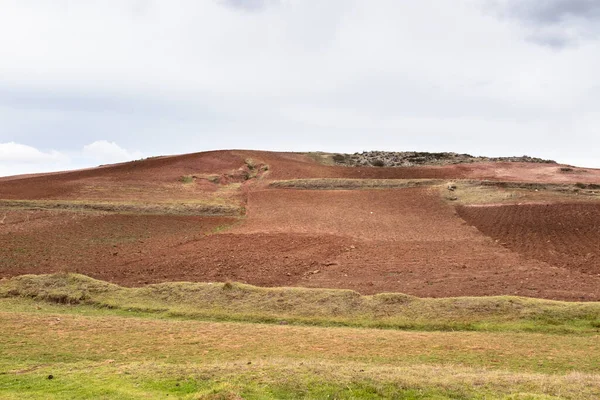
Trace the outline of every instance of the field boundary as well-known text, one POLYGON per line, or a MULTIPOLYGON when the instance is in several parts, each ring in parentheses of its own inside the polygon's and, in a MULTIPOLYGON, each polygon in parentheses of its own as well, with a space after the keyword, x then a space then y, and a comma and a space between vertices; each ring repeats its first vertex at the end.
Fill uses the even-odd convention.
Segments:
POLYGON ((442 184, 448 180, 434 179, 369 179, 347 178, 313 178, 311 179, 300 179, 273 181, 268 186, 272 188, 283 189, 327 190, 340 190, 363 189, 392 189, 401 188, 428 187, 442 184))
POLYGON ((0 209, 18 209, 41 210, 75 211, 82 212, 88 211, 118 213, 129 214, 156 214, 179 215, 216 216, 238 216, 243 215, 244 211, 243 207, 239 206, 221 204, 201 203, 132 203, 110 202, 99 202, 56 200, 6 200, 0 199, 0 209))
POLYGON ((198 283, 176 282, 157 284, 134 288, 123 287, 76 274, 53 274, 49 275, 24 275, 0 281, 0 298, 26 298, 58 304, 80 305, 157 314, 175 318, 327 326, 343 326, 432 331, 516 331, 554 333, 584 333, 597 334, 600 330, 600 302, 567 302, 508 296, 439 298, 420 298, 399 293, 384 293, 365 297, 351 290, 294 288, 266 288, 237 283, 198 283))

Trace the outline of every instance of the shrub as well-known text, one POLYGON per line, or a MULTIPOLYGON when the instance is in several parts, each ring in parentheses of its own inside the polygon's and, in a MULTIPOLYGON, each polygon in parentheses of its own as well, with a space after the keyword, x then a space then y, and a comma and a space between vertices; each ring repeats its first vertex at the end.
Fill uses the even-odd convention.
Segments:
POLYGON ((249 170, 254 170, 256 168, 256 164, 254 160, 250 158, 249 158, 245 160, 245 163, 249 170))
POLYGON ((334 154, 332 158, 335 163, 345 163, 346 159, 346 155, 342 154, 334 154))

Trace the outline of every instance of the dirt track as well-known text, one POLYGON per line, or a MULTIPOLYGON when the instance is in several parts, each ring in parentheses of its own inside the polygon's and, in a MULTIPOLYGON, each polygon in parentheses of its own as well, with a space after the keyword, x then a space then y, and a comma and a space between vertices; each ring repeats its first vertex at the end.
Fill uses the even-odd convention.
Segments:
POLYGON ((472 164, 441 167, 387 168, 329 167, 315 163, 310 157, 300 154, 235 151, 154 159, 91 170, 0 180, 0 198, 29 199, 55 199, 156 202, 201 201, 245 202, 247 218, 113 214, 100 212, 0 209, 0 278, 29 273, 72 271, 131 286, 174 280, 203 281, 239 281, 259 285, 351 288, 365 294, 391 291, 431 297, 511 294, 569 300, 600 300, 600 204, 517 205, 497 207, 457 207, 443 201, 434 188, 355 190, 312 190, 266 189, 269 180, 320 177, 365 178, 387 178, 494 179, 549 182, 582 181, 600 182, 600 172, 595 169, 570 175, 558 173, 557 166, 517 164, 472 164), (188 185, 178 182, 182 175, 230 175, 244 167, 248 158, 271 166, 263 179, 225 186, 200 178, 188 185))

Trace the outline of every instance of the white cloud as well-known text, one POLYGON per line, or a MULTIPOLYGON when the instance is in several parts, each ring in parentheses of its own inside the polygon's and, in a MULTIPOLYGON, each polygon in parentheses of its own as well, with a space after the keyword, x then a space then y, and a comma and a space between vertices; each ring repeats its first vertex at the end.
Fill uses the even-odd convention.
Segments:
POLYGON ((100 164, 108 164, 129 161, 141 158, 143 154, 137 151, 131 152, 121 147, 114 142, 109 142, 105 140, 100 140, 87 145, 80 150, 66 153, 54 150, 42 151, 34 147, 14 142, 0 143, 0 176, 5 176, 34 173, 61 171, 96 166, 100 164))
POLYGON ((175 0, 72 1, 68 0, 2 0, 0 28, 0 142, 21 142, 74 155, 75 163, 105 163, 140 157, 137 148, 148 156, 225 148, 350 151, 379 148, 428 151, 438 147, 459 152, 476 150, 480 154, 525 154, 544 157, 554 149, 558 158, 593 159, 598 145, 595 114, 600 108, 600 35, 585 33, 592 27, 597 32, 596 0, 431 0, 423 1, 371 0, 175 0), (546 44, 561 47, 561 51, 531 41, 532 34, 544 35, 546 44), (518 9, 490 7, 490 3, 529 4, 518 9), (100 137, 107 142, 91 146, 84 152, 79 149, 100 137))
POLYGON ((101 141, 96 141, 83 147, 82 155, 87 159, 98 161, 104 163, 114 163, 134 160, 142 157, 142 152, 130 152, 124 149, 114 142, 110 142, 105 140, 99 140, 101 141))
POLYGON ((68 162, 68 157, 60 152, 52 150, 47 152, 41 151, 33 147, 13 142, 6 143, 0 143, 0 163, 36 164, 45 163, 61 163, 68 162))
POLYGON ((14 142, 0 143, 0 176, 7 176, 21 174, 62 170, 66 166, 70 165, 70 157, 63 153, 54 150, 42 151, 34 147, 14 142))

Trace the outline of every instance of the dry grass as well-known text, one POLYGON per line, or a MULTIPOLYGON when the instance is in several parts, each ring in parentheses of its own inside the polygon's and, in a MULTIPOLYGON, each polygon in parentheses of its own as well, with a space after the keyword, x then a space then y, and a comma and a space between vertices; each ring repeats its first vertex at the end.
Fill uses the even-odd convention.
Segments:
POLYGON ((311 398, 364 399, 383 398, 424 399, 600 399, 600 303, 571 303, 510 297, 434 299, 423 299, 397 294, 362 296, 352 291, 290 288, 260 288, 232 283, 222 284, 168 283, 139 288, 124 288, 78 275, 60 274, 39 276, 31 275, 0 281, 0 390, 0 399, 44 399, 101 398, 140 399, 172 397, 190 399, 286 399, 311 398), (268 322, 272 324, 201 321, 192 318, 268 322), (372 329, 367 326, 424 329, 420 331, 372 329), (322 326, 296 326, 292 323, 317 324, 322 326))
POLYGON ((86 183, 75 188, 73 192, 65 194, 65 200, 77 199, 92 202, 125 202, 166 203, 187 202, 198 200, 214 203, 234 201, 239 198, 239 183, 219 184, 221 175, 195 174, 186 174, 175 179, 171 182, 158 182, 146 181, 142 183, 136 182, 102 182, 86 183), (185 177, 189 183, 181 181, 185 177))
POLYGON ((325 398, 332 395, 337 398, 387 398, 404 395, 408 398, 499 398, 521 392, 570 399, 596 399, 600 394, 600 343, 597 336, 585 337, 512 333, 418 332, 385 331, 368 329, 298 327, 229 323, 216 323, 99 316, 92 317, 50 313, 39 310, 31 313, 15 312, 0 312, 0 328, 7 333, 0 344, 0 394, 3 398, 30 393, 29 398, 47 398, 48 393, 62 393, 63 399, 85 390, 90 398, 98 398, 98 390, 127 390, 119 395, 112 393, 111 398, 146 398, 181 390, 181 385, 187 385, 191 397, 225 392, 248 398, 325 398), (53 383, 44 378, 50 374, 55 377, 53 383))
POLYGON ((539 184, 515 182, 476 181, 468 180, 458 180, 451 183, 457 187, 454 191, 449 191, 446 185, 441 185, 439 189, 442 197, 455 203, 463 205, 476 204, 493 204, 500 203, 505 204, 545 202, 596 202, 600 201, 600 190, 580 190, 575 185, 557 184, 539 184))
POLYGON ((600 372, 600 336, 552 335, 521 333, 456 332, 414 332, 356 328, 327 328, 238 323, 172 320, 111 316, 84 316, 49 313, 0 312, 0 322, 3 332, 11 332, 10 337, 4 337, 3 356, 17 363, 45 357, 52 361, 61 361, 56 357, 61 354, 64 361, 73 362, 110 359, 117 361, 151 361, 157 357, 173 363, 191 362, 195 363, 280 358, 325 360, 393 365, 428 364, 455 364, 471 367, 485 366, 523 372, 563 373, 573 371, 592 373, 600 372), (45 354, 50 347, 56 354, 45 354))
POLYGON ((324 165, 328 166, 332 166, 336 165, 334 161, 333 160, 333 153, 319 152, 309 152, 304 154, 306 154, 306 155, 318 163, 324 165))
POLYGON ((126 288, 74 274, 56 274, 52 275, 27 275, 5 280, 0 284, 0 297, 23 297, 63 304, 84 304, 115 309, 148 312, 173 317, 217 320, 299 324, 327 326, 347 326, 421 330, 517 331, 553 333, 598 333, 600 326, 600 303, 575 303, 505 296, 423 299, 402 294, 383 294, 364 296, 349 290, 292 288, 263 288, 235 283, 165 283, 136 288, 126 288))
POLYGON ((147 203, 125 202, 99 202, 80 200, 0 200, 0 209, 21 209, 44 210, 83 211, 99 211, 132 214, 157 214, 180 215, 223 216, 237 216, 243 213, 241 206, 230 204, 223 204, 220 202, 211 202, 195 201, 172 203, 147 203))
POLYGON ((394 189, 418 187, 430 187, 438 189, 442 197, 454 203, 465 205, 474 204, 506 203, 564 201, 600 201, 600 190, 586 189, 579 188, 575 185, 563 184, 543 184, 516 182, 461 180, 452 181, 436 179, 356 179, 334 178, 315 178, 313 179, 301 179, 274 181, 270 183, 269 187, 276 188, 303 189, 308 190, 348 190, 371 189, 394 189), (453 186, 455 190, 448 190, 448 186, 453 186))
POLYGON ((271 182, 269 186, 276 188, 287 188, 298 189, 319 190, 352 189, 380 189, 405 188, 440 185, 444 181, 432 179, 356 179, 334 178, 315 178, 313 179, 300 179, 276 181, 271 182))

